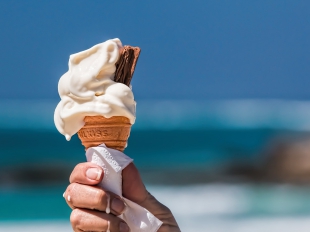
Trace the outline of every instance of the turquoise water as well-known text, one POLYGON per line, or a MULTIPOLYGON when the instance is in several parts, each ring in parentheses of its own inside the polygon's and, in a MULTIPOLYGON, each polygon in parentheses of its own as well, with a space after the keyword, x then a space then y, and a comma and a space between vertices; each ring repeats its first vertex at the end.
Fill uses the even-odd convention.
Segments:
MULTIPOLYGON (((210 175, 223 167, 235 164, 246 166, 263 162, 265 157, 261 155, 267 147, 268 142, 274 137, 289 133, 289 131, 282 131, 267 129, 211 129, 209 130, 133 130, 130 137, 125 153, 133 158, 139 169, 144 173, 146 180, 153 184, 190 184, 207 182, 210 175), (178 181, 179 173, 183 171, 191 172, 191 176, 178 181), (166 178, 157 173, 170 173, 170 178, 166 178)), ((85 162, 84 149, 76 135, 69 143, 56 130, 35 130, 25 129, 21 130, 13 129, 1 129, 0 134, 1 141, 0 174, 0 183, 4 186, 19 185, 41 184, 45 182, 55 183, 62 182, 64 177, 68 176, 73 168, 78 162, 85 162)))
POLYGON ((66 204, 62 196, 63 193, 66 187, 65 185, 60 185, 56 186, 45 186, 41 187, 37 186, 19 188, 2 190, 0 192, 0 203, 1 207, 0 214, 0 219, 5 221, 10 220, 27 220, 58 219, 62 219, 69 218, 71 210, 69 208, 66 204))
MULTIPOLYGON (((266 129, 213 129, 209 130, 171 130, 167 131, 163 130, 135 130, 131 133, 126 150, 126 153, 135 159, 136 163, 144 167, 152 166, 152 162, 164 167, 171 164, 171 162, 176 162, 176 165, 201 164, 201 162, 218 162, 223 160, 238 159, 248 159, 257 158, 258 154, 269 140, 278 135, 288 134, 290 131, 281 131, 266 129), (189 152, 192 159, 187 158, 189 152)), ((0 165, 16 165, 37 162, 75 162, 84 160, 84 149, 76 135, 69 143, 56 131, 33 130, 27 129, 20 130, 14 129, 3 129, 0 131, 1 143, 1 154, 6 154, 1 156, 1 161, 0 165)))
MULTIPOLYGON (((132 132, 126 152, 129 156, 133 157, 146 183, 151 186, 159 185, 164 189, 169 186, 186 186, 182 190, 190 196, 193 194, 191 185, 203 186, 217 181, 230 183, 232 176, 224 173, 228 166, 235 164, 246 166, 252 166, 264 161, 264 156, 261 155, 269 141, 276 136, 289 133, 289 131, 282 131, 266 129, 217 129, 210 130, 174 130, 170 131, 148 130, 136 130, 132 132)), ((4 130, 0 131, 1 144, 0 173, 0 220, 54 219, 64 219, 69 217, 70 211, 63 200, 62 195, 66 187, 71 170, 77 163, 85 161, 84 150, 79 140, 75 137, 69 143, 55 131, 45 130, 4 130)), ((277 194, 282 192, 270 186, 252 184, 245 188, 240 187, 240 191, 247 195, 249 210, 232 216, 270 215, 283 213, 290 215, 310 214, 310 192, 308 188, 283 188, 282 198, 277 194), (277 202, 271 208, 272 202, 277 202)), ((233 181, 241 182, 238 178, 233 181)), ((157 187, 156 191, 160 192, 157 187)))
MULTIPOLYGON (((263 223, 268 224, 268 219, 283 223, 288 216, 292 223, 310 215, 310 190, 308 186, 281 185, 256 180, 249 173, 233 174, 231 167, 254 169, 265 161, 265 153, 274 140, 286 136, 299 136, 307 134, 310 123, 310 117, 307 102, 292 102, 276 104, 269 102, 214 102, 202 103, 178 102, 174 104, 170 101, 161 103, 155 102, 148 104, 142 103, 138 109, 137 123, 133 128, 125 153, 133 158, 141 173, 144 180, 156 197, 171 208, 185 229, 199 224, 201 228, 221 227, 225 223, 232 226, 254 220, 253 225, 263 223), (196 218, 203 218, 199 223, 196 218), (153 105, 151 110, 147 105, 153 105)), ((55 220, 68 220, 70 212, 62 197, 71 171, 76 164, 85 161, 84 150, 76 136, 69 143, 54 128, 52 118, 55 102, 16 102, 12 105, 7 102, 0 102, 1 109, 5 109, 0 112, 0 221, 3 222, 55 220)), ((228 231, 224 229, 211 231, 228 231)))
MULTIPOLYGON (((309 187, 300 187, 284 185, 222 184, 218 183, 216 184, 207 184, 176 186, 157 186, 148 185, 149 190, 162 202, 170 208, 174 214, 182 230, 190 232, 201 231, 224 232, 224 231, 245 232, 264 231, 268 232, 279 231, 289 232, 294 231, 308 231, 310 224, 309 218, 310 214, 310 202, 309 197, 310 191, 309 187)), ((61 195, 62 191, 53 188, 47 189, 37 188, 30 191, 16 192, 7 193, 5 198, 2 191, 0 199, 1 211, 0 231, 71 231, 69 221, 70 210, 66 205, 61 195)))

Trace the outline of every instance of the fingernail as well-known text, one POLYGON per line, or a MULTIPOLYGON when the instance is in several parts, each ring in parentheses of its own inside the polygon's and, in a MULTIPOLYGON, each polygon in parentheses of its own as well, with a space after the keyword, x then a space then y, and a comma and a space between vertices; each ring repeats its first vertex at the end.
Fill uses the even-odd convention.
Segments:
POLYGON ((101 176, 102 172, 102 170, 97 168, 89 168, 86 172, 86 176, 90 179, 95 180, 99 180, 101 176))
POLYGON ((129 232, 129 228, 127 224, 123 222, 122 221, 119 225, 119 231, 122 232, 129 232))
POLYGON ((63 194, 63 197, 65 197, 65 191, 63 194))
POLYGON ((114 198, 112 201, 111 208, 116 212, 120 214, 124 211, 125 207, 124 202, 121 200, 117 198, 114 198))

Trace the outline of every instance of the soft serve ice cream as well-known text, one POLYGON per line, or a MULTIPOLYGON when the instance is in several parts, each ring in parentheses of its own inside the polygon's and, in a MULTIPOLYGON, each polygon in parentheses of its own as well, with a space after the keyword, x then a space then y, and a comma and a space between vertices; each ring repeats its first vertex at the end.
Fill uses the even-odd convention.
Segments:
MULTIPOLYGON (((123 47, 119 39, 114 39, 98 44, 87 50, 71 55, 69 61, 69 70, 59 79, 58 90, 61 100, 57 106, 54 115, 55 124, 60 133, 64 135, 68 141, 77 132, 86 150, 87 161, 94 163, 102 167, 104 171, 104 179, 97 185, 105 190, 113 192, 122 197, 122 170, 128 166, 133 160, 123 153, 130 131, 130 127, 135 121, 135 113, 136 103, 130 87, 128 87, 140 52, 140 48, 128 46, 123 47)), ((126 222, 132 232, 156 232, 163 223, 146 209, 132 201, 123 197, 123 199, 126 205, 126 209, 123 214, 118 216, 126 222)), ((110 214, 109 201, 105 213, 110 214)))
POLYGON ((65 136, 68 141, 76 133, 84 126, 84 120, 85 116, 93 116, 100 115, 109 118, 115 116, 122 116, 128 118, 133 125, 135 121, 135 113, 136 103, 131 88, 124 84, 113 81, 116 68, 115 64, 118 60, 123 47, 120 39, 112 39, 96 45, 87 50, 71 55, 69 61, 69 70, 60 79, 58 85, 58 90, 61 100, 55 110, 54 117, 55 125, 59 132, 65 136))

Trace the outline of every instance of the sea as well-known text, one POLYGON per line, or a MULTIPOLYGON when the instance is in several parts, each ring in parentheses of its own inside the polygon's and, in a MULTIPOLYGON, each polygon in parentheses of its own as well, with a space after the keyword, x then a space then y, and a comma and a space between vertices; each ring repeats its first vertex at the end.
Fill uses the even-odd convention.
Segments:
MULTIPOLYGON (((275 143, 283 138, 310 137, 310 101, 258 100, 249 99, 245 100, 192 101, 188 100, 138 100, 136 122, 133 126, 125 153, 133 158, 149 191, 160 201, 171 209, 182 231, 235 232, 310 231, 310 185, 271 181, 251 175, 250 171, 239 171, 255 169, 265 161, 267 152, 275 143)), ((66 204, 62 196, 67 186, 70 173, 76 164, 85 161, 84 149, 76 135, 69 142, 56 130, 53 120, 54 110, 57 104, 57 100, 1 100, 0 108, 0 231, 12 232, 63 231, 72 231, 69 220, 71 210, 66 204)))

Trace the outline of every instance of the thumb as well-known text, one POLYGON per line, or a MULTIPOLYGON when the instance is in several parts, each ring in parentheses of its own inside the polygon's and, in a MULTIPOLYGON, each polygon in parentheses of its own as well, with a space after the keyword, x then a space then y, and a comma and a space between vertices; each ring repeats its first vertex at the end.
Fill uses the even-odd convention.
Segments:
POLYGON ((147 196, 148 198, 148 193, 143 183, 139 172, 136 167, 133 163, 131 163, 122 171, 123 181, 122 185, 123 189, 123 196, 128 199, 139 204, 146 200, 147 196))
POLYGON ((138 204, 146 209, 150 212, 156 217, 164 223, 158 231, 171 231, 180 232, 179 228, 175 219, 170 210, 164 205, 157 201, 157 199, 153 197, 150 193, 148 193, 143 183, 140 175, 137 169, 133 163, 131 163, 122 171, 123 177, 123 196, 128 199, 138 204))

